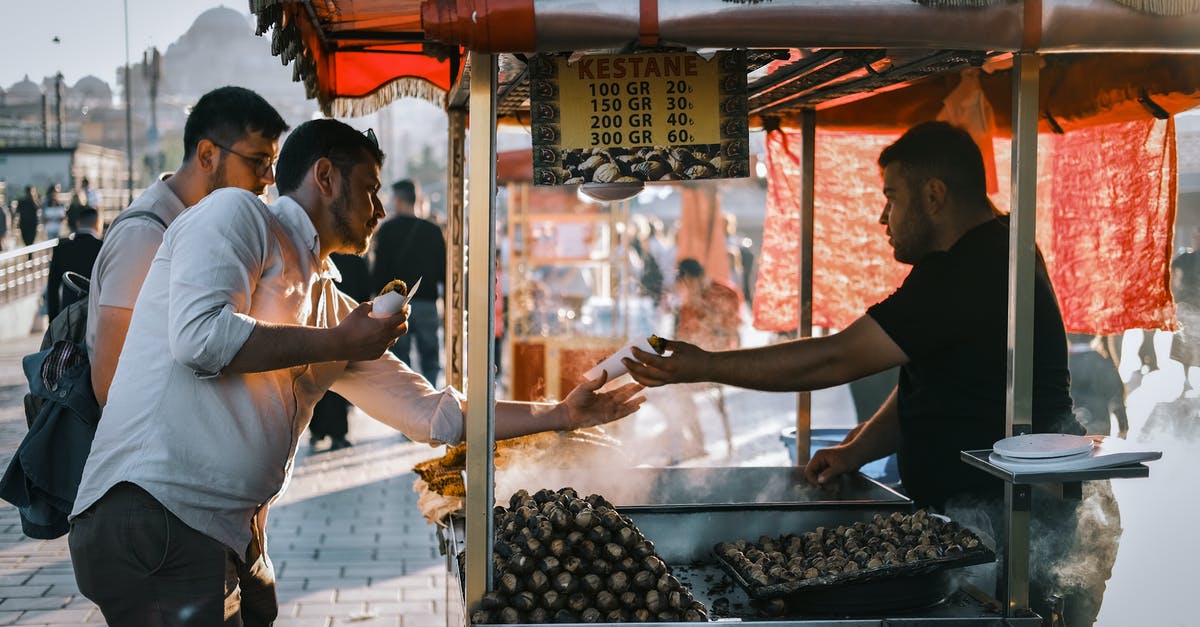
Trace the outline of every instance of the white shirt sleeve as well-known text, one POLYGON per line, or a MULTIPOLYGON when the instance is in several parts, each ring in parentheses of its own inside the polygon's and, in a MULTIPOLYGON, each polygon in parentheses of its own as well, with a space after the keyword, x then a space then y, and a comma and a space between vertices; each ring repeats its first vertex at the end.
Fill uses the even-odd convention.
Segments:
POLYGON ((268 244, 267 208, 248 191, 228 188, 213 193, 177 221, 164 237, 164 245, 170 249, 170 291, 168 323, 168 340, 173 359, 193 370, 199 378, 217 376, 234 358, 254 329, 255 320, 248 315, 252 296, 264 266, 268 244))
POLYGON ((375 360, 351 362, 331 388, 373 418, 403 433, 412 440, 437 445, 445 443, 456 444, 463 439, 463 415, 461 407, 461 396, 452 387, 437 391, 425 378, 411 370, 390 352, 375 360))

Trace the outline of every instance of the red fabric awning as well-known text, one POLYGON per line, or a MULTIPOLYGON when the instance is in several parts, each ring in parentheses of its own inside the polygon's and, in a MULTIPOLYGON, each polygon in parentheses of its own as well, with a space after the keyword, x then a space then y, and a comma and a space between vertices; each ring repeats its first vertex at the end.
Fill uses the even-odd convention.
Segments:
MULTIPOLYGON (((1176 202, 1175 126, 1169 121, 1150 120, 1089 127, 1064 135, 1040 135, 1037 240, 1047 263, 1068 331, 1109 335, 1132 328, 1173 329, 1174 309, 1169 288, 1169 267, 1176 202)), ((877 159, 879 151, 899 135, 818 130, 814 230, 814 325, 842 329, 899 285, 910 268, 894 261, 878 218, 883 206, 877 159)), ((767 153, 769 188, 761 265, 754 303, 755 328, 779 331, 796 329, 798 314, 799 205, 799 133, 781 131, 768 134, 767 153)), ((1006 139, 994 142, 1000 193, 992 197, 999 208, 1008 211, 1011 142, 1006 139)))
POLYGON ((462 53, 459 48, 426 42, 421 23, 419 0, 344 0, 315 3, 286 0, 251 0, 251 11, 258 16, 258 32, 262 34, 272 30, 272 50, 285 63, 293 63, 295 79, 304 83, 309 97, 317 99, 325 114, 344 115, 362 115, 375 110, 398 98, 407 96, 422 98, 442 106, 446 93, 458 78, 462 53))

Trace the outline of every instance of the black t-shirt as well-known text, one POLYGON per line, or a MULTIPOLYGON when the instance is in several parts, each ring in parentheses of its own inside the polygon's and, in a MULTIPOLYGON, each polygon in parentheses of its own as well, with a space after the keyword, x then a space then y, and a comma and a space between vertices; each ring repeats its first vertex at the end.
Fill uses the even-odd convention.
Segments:
POLYGON ((413 298, 419 300, 436 301, 439 293, 438 286, 445 283, 447 261, 445 240, 440 228, 432 222, 410 215, 396 215, 382 222, 373 239, 375 256, 372 272, 372 289, 376 292, 393 279, 402 279, 411 287, 418 278, 423 278, 422 284, 413 298))
MULTIPOLYGON (((963 235, 948 251, 931 253, 916 263, 900 288, 867 312, 910 358, 900 371, 898 403, 901 437, 898 449, 899 473, 906 492, 919 504, 941 508, 954 497, 994 499, 1003 494, 1000 481, 961 462, 961 450, 986 449, 1005 436, 1008 256, 1009 229, 1006 217, 982 224, 963 235)), ((1034 299, 1033 431, 1084 433, 1072 416, 1066 341, 1061 314, 1040 253, 1035 268, 1034 299)))

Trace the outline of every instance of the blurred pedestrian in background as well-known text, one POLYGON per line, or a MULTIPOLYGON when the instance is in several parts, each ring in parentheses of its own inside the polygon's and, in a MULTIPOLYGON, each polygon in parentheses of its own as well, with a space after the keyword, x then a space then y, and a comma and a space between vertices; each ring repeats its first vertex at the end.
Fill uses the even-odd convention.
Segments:
POLYGON ((9 213, 7 201, 0 197, 0 251, 4 250, 9 228, 9 213))
POLYGON ((39 196, 37 190, 32 186, 26 186, 24 196, 18 200, 16 216, 21 237, 24 246, 32 245, 35 241, 38 229, 40 208, 39 196))
POLYGON ((1184 371, 1184 382, 1182 396, 1191 393, 1200 388, 1200 381, 1194 368, 1200 366, 1200 254, 1197 250, 1200 245, 1200 227, 1193 234, 1193 247, 1177 256, 1171 263, 1171 286, 1177 309, 1177 318, 1180 328, 1173 338, 1169 356, 1183 365, 1184 371))
POLYGON ((99 229, 99 214, 95 209, 88 207, 81 211, 78 217, 76 231, 69 236, 61 239, 54 249, 50 264, 47 294, 47 314, 51 320, 62 310, 77 300, 81 294, 63 283, 63 275, 67 272, 74 272, 86 278, 91 277, 94 264, 102 244, 99 229))
POLYGON ((1069 343, 1068 364, 1071 377, 1070 389, 1076 418, 1090 435, 1110 435, 1112 418, 1116 418, 1118 425, 1118 437, 1126 439, 1129 427, 1125 402, 1125 388, 1117 369, 1112 360, 1097 349, 1100 340, 1093 335, 1070 333, 1066 335, 1069 343))
POLYGON ((89 206, 86 201, 86 196, 81 190, 70 194, 70 201, 65 212, 68 231, 73 234, 76 231, 80 214, 89 206))
POLYGON ((53 183, 47 188, 41 210, 43 223, 47 239, 54 239, 60 236, 67 207, 63 203, 59 183, 53 183))
POLYGON ((95 189, 91 188, 89 178, 83 177, 80 182, 80 194, 85 205, 101 210, 101 203, 99 194, 95 189))
MULTIPOLYGON (((738 291, 723 283, 708 277, 704 268, 695 258, 685 258, 679 262, 675 275, 680 305, 677 315, 676 338, 711 351, 733 350, 740 347, 739 329, 741 321, 741 297, 738 291)), ((717 409, 722 421, 726 436, 727 454, 732 455, 733 449, 732 434, 726 410, 722 385, 714 383, 697 383, 681 387, 678 401, 682 406, 679 414, 683 420, 681 437, 684 459, 703 453, 703 438, 693 397, 697 391, 715 391, 717 409)))
POLYGON ((392 184, 393 199, 391 216, 382 222, 374 239, 374 261, 372 269, 372 291, 377 292, 393 279, 400 279, 410 286, 423 277, 422 284, 410 303, 409 330, 407 334, 400 336, 391 351, 404 362, 418 371, 432 383, 437 384, 440 367, 438 332, 441 322, 438 312, 439 293, 445 288, 446 246, 442 231, 435 223, 415 215, 418 196, 415 184, 411 180, 405 179, 392 184), (417 358, 413 360, 411 353, 415 339, 417 358))

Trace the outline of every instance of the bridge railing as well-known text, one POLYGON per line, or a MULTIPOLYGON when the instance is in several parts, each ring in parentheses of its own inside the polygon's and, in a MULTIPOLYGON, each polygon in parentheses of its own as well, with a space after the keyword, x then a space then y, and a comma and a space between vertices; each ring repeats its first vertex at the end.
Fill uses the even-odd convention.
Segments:
POLYGON ((57 239, 52 239, 0 254, 0 305, 8 304, 26 296, 44 291, 48 278, 50 262, 57 239))

